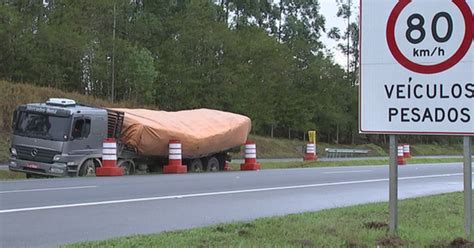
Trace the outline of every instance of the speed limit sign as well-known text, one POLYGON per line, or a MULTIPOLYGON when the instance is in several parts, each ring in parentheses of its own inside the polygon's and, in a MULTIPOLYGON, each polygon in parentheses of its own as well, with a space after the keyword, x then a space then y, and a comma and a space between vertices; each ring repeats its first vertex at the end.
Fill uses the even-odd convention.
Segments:
POLYGON ((474 0, 361 0, 361 25, 360 30, 361 56, 359 116, 359 125, 361 133, 426 134, 445 134, 474 135, 474 18, 473 14, 474 0))

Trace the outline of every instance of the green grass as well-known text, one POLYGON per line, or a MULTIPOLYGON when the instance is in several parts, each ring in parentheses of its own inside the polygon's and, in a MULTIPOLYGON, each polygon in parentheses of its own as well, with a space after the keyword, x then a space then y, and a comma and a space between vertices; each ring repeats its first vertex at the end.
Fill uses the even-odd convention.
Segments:
MULTIPOLYGON (((418 144, 410 146, 412 154, 417 155, 415 156, 438 155, 462 155, 462 144, 455 145, 439 144, 418 144)), ((474 151, 474 144, 472 148, 474 151)))
MULTIPOLYGON (((256 142, 259 155, 259 157, 266 158, 289 158, 301 156, 302 152, 302 148, 305 142, 298 140, 293 140, 274 138, 270 138, 259 136, 254 135, 250 135, 249 139, 256 142)), ((234 153, 232 157, 238 158, 242 158, 244 150, 242 146, 240 153, 234 153)))
MULTIPOLYGON (((257 145, 258 156, 261 158, 295 158, 302 157, 304 146, 308 143, 300 140, 290 140, 282 138, 273 138, 265 137, 254 135, 250 135, 248 139, 255 141, 257 145)), ((374 144, 354 145, 338 145, 323 143, 317 143, 318 156, 326 156, 325 149, 329 147, 334 148, 343 148, 366 149, 370 150, 368 156, 386 156, 387 154, 382 147, 378 146, 374 144)), ((240 150, 240 152, 232 154, 234 158, 243 158, 244 154, 243 146, 240 150)))
POLYGON ((387 227, 389 217, 387 203, 378 203, 299 214, 294 214, 281 217, 264 218, 253 221, 219 225, 182 231, 167 232, 159 234, 147 235, 139 235, 103 241, 80 243, 66 247, 375 247, 379 245, 397 246, 402 244, 406 247, 450 247, 450 243, 455 239, 463 235, 463 197, 461 193, 453 193, 435 196, 399 201, 399 228, 397 236, 389 236, 387 227))
MULTIPOLYGON (((271 169, 294 168, 303 168, 324 167, 347 166, 352 166, 375 165, 388 165, 388 157, 387 159, 361 160, 355 160, 333 161, 318 161, 284 162, 268 162, 260 163, 262 169, 271 169)), ((407 164, 421 164, 444 163, 448 163, 461 162, 464 160, 461 158, 412 158, 407 160, 407 164)), ((240 165, 236 163, 231 163, 232 170, 240 170, 240 165)))
POLYGON ((13 172, 8 170, 0 170, 0 180, 11 180, 26 179, 26 174, 24 173, 13 172))
POLYGON ((0 162, 4 162, 8 160, 10 153, 9 149, 10 147, 10 135, 4 132, 1 132, 0 130, 0 162))

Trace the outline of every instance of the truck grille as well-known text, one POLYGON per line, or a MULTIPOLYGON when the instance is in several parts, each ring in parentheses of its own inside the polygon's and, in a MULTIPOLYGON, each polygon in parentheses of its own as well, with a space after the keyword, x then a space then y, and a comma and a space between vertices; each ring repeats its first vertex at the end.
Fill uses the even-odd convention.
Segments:
POLYGON ((19 159, 33 161, 47 163, 52 163, 53 161, 53 157, 56 155, 60 154, 60 152, 46 149, 37 148, 22 146, 16 146, 17 154, 19 155, 17 155, 19 159))

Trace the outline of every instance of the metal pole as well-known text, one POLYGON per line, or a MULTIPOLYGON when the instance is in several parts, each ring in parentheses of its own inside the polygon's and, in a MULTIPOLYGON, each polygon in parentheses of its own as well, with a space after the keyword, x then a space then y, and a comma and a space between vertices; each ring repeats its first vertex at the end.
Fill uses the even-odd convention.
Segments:
POLYGON ((115 98, 115 42, 116 24, 116 5, 114 1, 113 18, 113 42, 112 61, 112 82, 111 97, 112 103, 114 102, 115 98))
POLYGON ((352 86, 352 82, 350 76, 350 44, 351 34, 350 25, 351 9, 351 0, 348 0, 348 13, 347 20, 348 18, 347 35, 347 76, 348 80, 351 84, 352 86))
POLYGON ((397 230, 398 222, 398 175, 397 152, 397 138, 394 134, 389 136, 390 141, 389 148, 389 207, 389 212, 390 216, 389 231, 390 234, 395 234, 397 230))
POLYGON ((471 137, 465 135, 463 144, 464 156, 464 217, 465 219, 464 224, 465 236, 467 240, 471 240, 472 226, 472 150, 471 145, 472 147, 472 142, 471 137))

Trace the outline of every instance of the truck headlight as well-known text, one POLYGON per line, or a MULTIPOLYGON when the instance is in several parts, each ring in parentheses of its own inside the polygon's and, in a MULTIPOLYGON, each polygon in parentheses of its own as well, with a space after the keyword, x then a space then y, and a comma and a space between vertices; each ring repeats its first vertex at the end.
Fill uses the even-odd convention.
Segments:
POLYGON ((63 169, 51 167, 50 170, 50 172, 60 174, 64 173, 64 170, 63 169))
POLYGON ((10 149, 11 155, 15 156, 16 158, 17 154, 17 150, 15 148, 11 147, 10 149))
POLYGON ((53 157, 53 161, 59 161, 61 159, 61 155, 56 155, 53 157))

